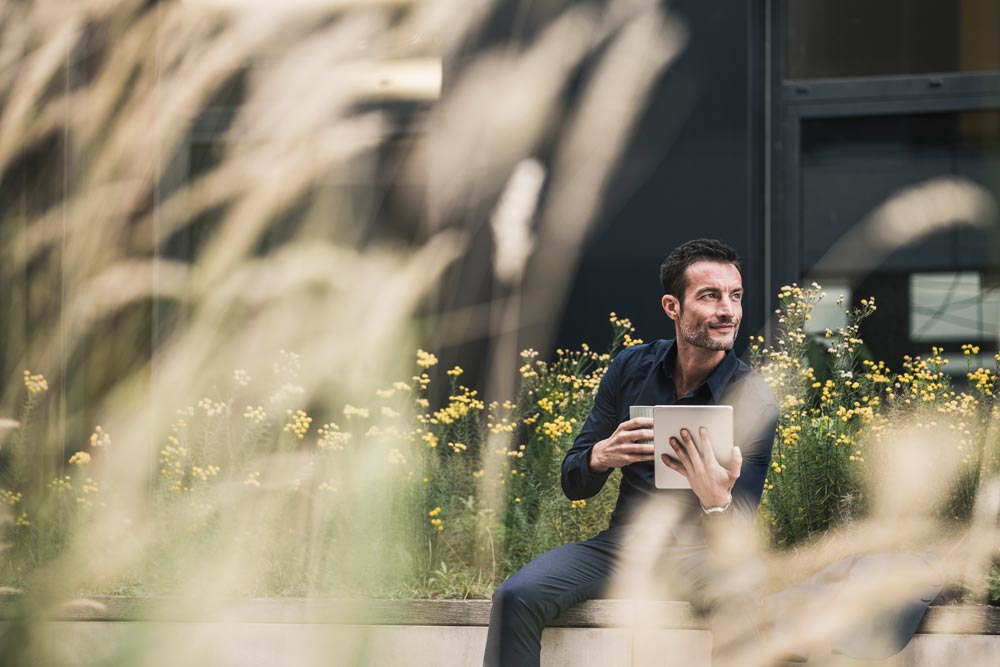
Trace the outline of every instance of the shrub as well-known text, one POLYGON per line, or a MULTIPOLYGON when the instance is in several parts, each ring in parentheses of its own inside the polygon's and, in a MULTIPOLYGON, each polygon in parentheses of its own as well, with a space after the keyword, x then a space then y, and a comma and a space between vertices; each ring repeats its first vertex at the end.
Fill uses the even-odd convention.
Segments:
MULTIPOLYGON (((622 347, 639 343, 631 323, 612 314, 613 341, 608 352, 558 350, 550 363, 531 350, 522 351, 517 396, 487 405, 476 390, 462 383, 462 368, 441 369, 436 355, 418 350, 412 376, 379 387, 363 405, 344 403, 335 412, 311 405, 296 379, 299 356, 282 351, 272 382, 255 382, 240 369, 203 398, 180 411, 159 440, 149 502, 152 508, 143 544, 106 579, 77 581, 78 588, 99 592, 172 592, 198 579, 237 569, 229 591, 248 595, 303 594, 482 597, 531 558, 555 546, 591 536, 605 527, 616 498, 617 474, 594 499, 570 502, 560 492, 560 462, 586 417, 607 364, 622 347), (448 383, 447 399, 432 406, 430 388, 435 381, 448 383), (218 557, 206 565, 206 552, 218 557)), ((849 310, 847 325, 814 339, 805 330, 821 288, 790 286, 781 289, 777 332, 772 346, 753 338, 748 356, 774 391, 782 410, 759 517, 761 526, 775 549, 791 548, 867 515, 872 501, 872 465, 902 423, 916 430, 948 428, 940 453, 955 460, 960 474, 936 513, 945 526, 969 522, 980 482, 998 474, 998 442, 990 426, 997 419, 997 369, 972 367, 977 348, 966 345, 968 389, 958 390, 943 369, 947 362, 936 347, 928 357, 907 358, 898 373, 868 356, 859 335, 860 324, 877 310, 870 299, 849 310)), ((110 464, 135 443, 120 443, 98 425, 85 445, 57 463, 31 453, 32 417, 44 402, 47 387, 43 376, 25 371, 25 399, 19 423, 6 422, 13 435, 0 451, 0 507, 6 512, 9 549, 0 571, 3 586, 30 587, 54 558, 90 558, 77 544, 108 516, 122 510, 110 464)), ((987 584, 995 601, 1000 587, 996 568, 987 584)))

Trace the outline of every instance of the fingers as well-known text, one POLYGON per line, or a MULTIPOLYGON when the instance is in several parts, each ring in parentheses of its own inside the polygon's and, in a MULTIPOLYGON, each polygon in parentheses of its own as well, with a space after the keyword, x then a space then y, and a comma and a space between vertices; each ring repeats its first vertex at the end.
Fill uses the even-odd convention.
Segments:
POLYGON ((654 438, 654 431, 650 429, 635 429, 637 430, 622 431, 619 436, 626 441, 634 442, 644 440, 652 441, 654 438))
POLYGON ((681 463, 666 454, 662 454, 661 459, 667 467, 679 473, 685 477, 689 477, 687 471, 681 463))
POLYGON ((653 439, 653 420, 648 418, 636 418, 620 423, 614 434, 621 438, 625 438, 632 440, 653 439))
POLYGON ((693 472, 697 472, 704 469, 704 465, 697 447, 688 429, 681 429, 681 439, 672 438, 671 443, 676 451, 684 454, 678 457, 685 466, 693 472))
MULTIPOLYGON (((675 453, 675 462, 686 470, 688 470, 691 466, 687 451, 681 443, 676 437, 670 437, 669 442, 673 448, 675 453)), ((665 454, 662 456, 669 458, 673 458, 665 454)))
POLYGON ((652 429, 654 422, 652 418, 639 418, 631 419, 620 424, 619 429, 631 431, 637 429, 652 429))
POLYGON ((653 420, 648 418, 636 418, 620 423, 613 435, 614 438, 621 442, 643 440, 652 440, 654 436, 652 428, 653 426, 653 420))
POLYGON ((700 439, 700 444, 701 454, 706 465, 710 467, 713 461, 718 465, 718 461, 714 451, 708 430, 706 427, 701 427, 699 431, 700 439))
POLYGON ((620 468, 635 463, 652 461, 654 458, 654 446, 650 444, 639 443, 628 440, 618 440, 607 449, 607 456, 611 467, 620 468))
POLYGON ((616 452, 627 455, 635 455, 646 456, 651 459, 654 452, 654 446, 651 444, 633 443, 627 442, 618 445, 615 449, 616 452))
POLYGON ((632 454, 620 453, 616 458, 613 467, 620 468, 636 463, 648 462, 653 460, 655 456, 651 453, 647 454, 632 454))
POLYGON ((742 457, 741 449, 738 446, 733 448, 732 457, 727 470, 731 480, 735 480, 739 478, 741 473, 742 457))

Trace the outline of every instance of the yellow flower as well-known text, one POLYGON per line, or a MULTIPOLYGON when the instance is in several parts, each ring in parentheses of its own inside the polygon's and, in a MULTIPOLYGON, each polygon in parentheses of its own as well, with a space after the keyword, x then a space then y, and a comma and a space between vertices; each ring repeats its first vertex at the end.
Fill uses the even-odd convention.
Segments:
POLYGON ((48 487, 53 490, 58 494, 62 494, 72 490, 72 484, 71 477, 67 475, 61 478, 55 478, 49 482, 48 487))
MULTIPOLYGON (((609 321, 615 328, 631 332, 635 330, 629 318, 619 318, 616 313, 612 312, 609 317, 609 321)), ((584 347, 585 351, 588 348, 584 347)))
POLYGON ((347 403, 343 409, 343 414, 348 417, 352 417, 356 416, 362 418, 369 418, 369 409, 357 407, 347 403))
POLYGON ((538 373, 532 368, 531 364, 524 364, 519 370, 519 372, 524 379, 528 379, 538 377, 538 373))
POLYGON ((417 357, 417 366, 424 368, 430 368, 438 363, 438 359, 435 355, 418 348, 416 355, 417 357))
POLYGON ((431 422, 437 424, 451 424, 458 421, 473 411, 481 411, 485 409, 485 404, 480 399, 476 398, 477 392, 466 387, 461 387, 462 393, 458 395, 449 396, 449 404, 440 410, 433 413, 431 422))
POLYGON ((30 395, 37 395, 45 392, 48 388, 47 381, 42 374, 31 374, 27 368, 24 372, 24 384, 30 395))
POLYGON ((91 458, 90 454, 84 451, 78 451, 71 456, 69 460, 69 464, 78 466, 79 467, 83 467, 91 462, 91 458))
POLYGON ((351 433, 347 433, 341 432, 337 424, 331 422, 323 425, 318 431, 319 436, 318 445, 320 449, 341 450, 346 443, 351 439, 351 433))
POLYGON ((6 504, 12 507, 18 503, 22 498, 22 494, 19 492, 15 492, 5 489, 0 489, 0 503, 6 504))
POLYGON ((215 402, 206 397, 202 399, 198 402, 198 406, 204 410, 207 416, 215 416, 220 415, 226 410, 226 404, 223 402, 215 402))
POLYGON ((259 406, 247 406, 244 412, 244 418, 254 423, 259 424, 263 423, 266 417, 266 413, 263 407, 259 406))
POLYGON ((210 465, 206 467, 196 466, 192 466, 191 471, 192 476, 197 478, 202 481, 206 481, 218 475, 220 471, 219 467, 214 465, 210 465))
POLYGON ((572 434, 575 430, 576 419, 574 417, 567 420, 562 415, 558 415, 551 421, 542 423, 540 429, 547 437, 554 441, 559 440, 561 436, 572 434))
POLYGON ((974 384, 975 388, 988 394, 992 393, 992 388, 996 381, 996 376, 988 369, 980 368, 967 374, 968 379, 974 384))
POLYGON ((234 370, 234 381, 241 386, 246 387, 251 383, 251 378, 245 370, 241 369, 234 370))
POLYGON ((106 447, 111 444, 111 439, 109 434, 105 432, 100 425, 97 425, 89 440, 90 447, 95 448, 106 447))
POLYGON ((446 372, 449 376, 453 377, 457 377, 461 375, 464 371, 460 366, 456 366, 446 372))
MULTIPOLYGON (((89 477, 88 476, 82 484, 80 489, 80 493, 75 499, 77 503, 89 507, 93 507, 94 503, 91 497, 99 493, 100 489, 96 481, 89 477)), ((104 506, 102 502, 101 504, 102 508, 104 506)))
POLYGON ((292 432, 298 439, 302 439, 309 429, 312 419, 301 409, 294 412, 287 410, 289 417, 289 421, 284 425, 283 432, 292 432))

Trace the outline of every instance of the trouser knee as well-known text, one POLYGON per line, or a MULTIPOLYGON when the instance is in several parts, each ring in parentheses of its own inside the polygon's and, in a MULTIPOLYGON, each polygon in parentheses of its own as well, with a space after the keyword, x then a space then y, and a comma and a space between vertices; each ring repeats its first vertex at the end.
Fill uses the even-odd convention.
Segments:
POLYGON ((500 618, 524 622, 544 622, 543 602, 529 586, 519 584, 516 580, 508 580, 499 586, 495 591, 492 599, 495 615, 499 614, 500 618))

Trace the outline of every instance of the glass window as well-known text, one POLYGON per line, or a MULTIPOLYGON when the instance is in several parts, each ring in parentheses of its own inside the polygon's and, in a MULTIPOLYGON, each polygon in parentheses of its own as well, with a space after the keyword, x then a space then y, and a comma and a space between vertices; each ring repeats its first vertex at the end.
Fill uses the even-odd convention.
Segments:
POLYGON ((801 253, 805 274, 823 260, 824 270, 835 275, 863 275, 874 270, 906 272, 969 271, 997 268, 993 248, 998 242, 995 234, 964 227, 954 227, 900 248, 877 266, 857 266, 849 255, 838 265, 831 265, 826 256, 829 249, 872 211, 904 189, 940 176, 957 175, 982 185, 1000 200, 1000 111, 981 111, 975 112, 808 119, 802 123, 801 148, 801 253))
POLYGON ((1000 3, 995 0, 876 0, 788 0, 785 4, 787 23, 786 48, 786 76, 791 79, 876 76, 1000 70, 1000 3))
POLYGON ((834 331, 846 325, 847 321, 845 310, 852 304, 852 292, 849 284, 842 280, 820 280, 823 293, 827 295, 817 303, 812 312, 810 320, 806 324, 806 332, 822 335, 827 329, 834 331), (838 304, 838 300, 843 296, 843 305, 838 304))
POLYGON ((996 338, 1000 321, 1000 286, 983 286, 981 274, 973 272, 955 273, 915 273, 910 276, 910 336, 913 341, 975 343, 996 338))

